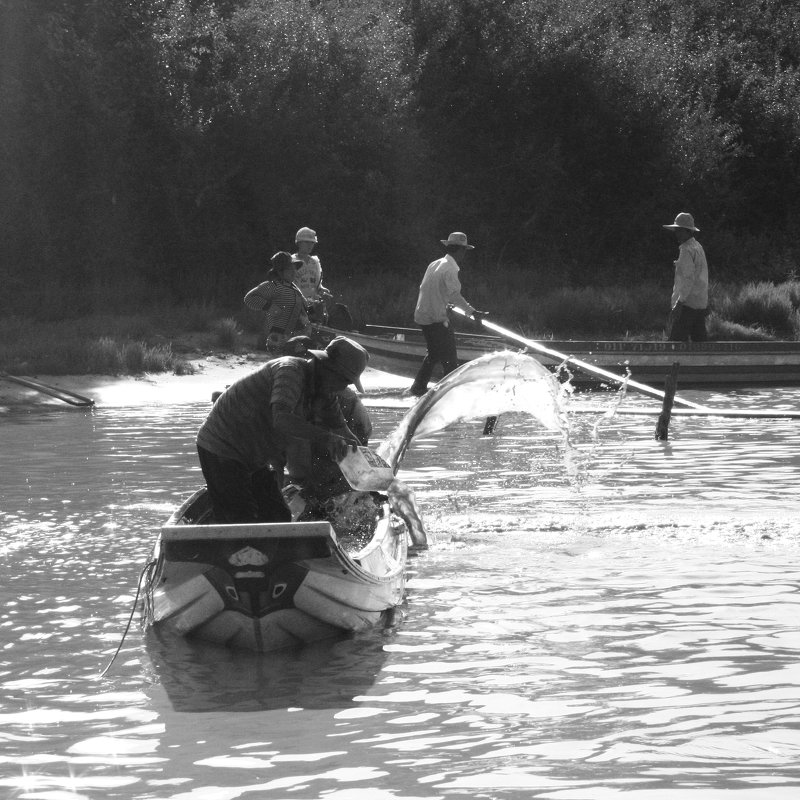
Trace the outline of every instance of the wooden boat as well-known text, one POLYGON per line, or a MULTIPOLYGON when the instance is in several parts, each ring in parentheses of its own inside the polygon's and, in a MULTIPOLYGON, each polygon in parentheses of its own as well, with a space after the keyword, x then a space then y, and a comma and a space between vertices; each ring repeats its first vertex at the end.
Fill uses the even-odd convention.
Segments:
POLYGON ((144 624, 159 631, 197 638, 226 646, 264 652, 323 639, 344 632, 361 630, 376 624, 402 600, 405 588, 408 533, 404 523, 384 503, 371 540, 351 554, 328 521, 226 525, 213 523, 206 488, 193 494, 169 519, 160 532, 144 586, 144 624))
MULTIPOLYGON (((674 362, 679 362, 678 382, 682 387, 711 388, 717 386, 800 385, 800 342, 778 341, 712 341, 698 344, 654 341, 547 340, 542 342, 547 347, 619 375, 629 370, 632 378, 642 383, 663 386, 674 362)), ((357 331, 346 331, 346 335, 366 348, 370 354, 370 367, 408 377, 414 377, 427 350, 420 329, 372 325, 367 325, 357 331)), ((499 336, 456 332, 459 362, 463 363, 489 352, 514 348, 499 336)), ((575 386, 598 387, 598 377, 568 366, 575 386)), ((557 370, 563 360, 531 350, 530 355, 552 370, 557 370)), ((314 331, 322 343, 344 332, 319 325, 314 331)))

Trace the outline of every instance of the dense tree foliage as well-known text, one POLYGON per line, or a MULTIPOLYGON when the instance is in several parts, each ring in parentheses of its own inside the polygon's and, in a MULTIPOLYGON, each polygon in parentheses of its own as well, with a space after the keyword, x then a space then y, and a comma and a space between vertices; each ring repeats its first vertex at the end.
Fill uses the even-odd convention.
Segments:
POLYGON ((347 279, 352 267, 401 271, 413 282, 449 230, 464 229, 480 246, 475 258, 483 268, 523 268, 547 288, 658 279, 669 271, 675 245, 659 228, 682 209, 695 213, 716 279, 724 280, 785 278, 797 262, 800 201, 800 7, 780 0, 295 0, 0 0, 0 171, 0 311, 61 315, 184 299, 235 302, 259 275, 270 252, 291 247, 294 231, 303 224, 317 228, 331 285, 347 279))

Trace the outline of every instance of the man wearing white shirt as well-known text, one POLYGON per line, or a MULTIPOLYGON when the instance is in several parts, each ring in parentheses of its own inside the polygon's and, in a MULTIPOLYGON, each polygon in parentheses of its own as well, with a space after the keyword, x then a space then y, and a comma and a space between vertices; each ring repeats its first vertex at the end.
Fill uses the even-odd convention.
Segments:
POLYGON ((447 307, 451 304, 462 309, 471 316, 484 315, 484 312, 477 312, 462 296, 459 275, 460 265, 467 251, 474 249, 463 232, 455 232, 450 234, 447 240, 440 240, 447 250, 445 256, 429 264, 421 283, 414 315, 415 322, 420 326, 427 345, 427 354, 408 393, 417 396, 425 394, 436 363, 442 363, 443 374, 447 374, 458 366, 456 343, 454 334, 448 318, 447 307))
POLYGON ((707 337, 705 321, 708 305, 708 268, 704 250, 694 237, 694 233, 700 231, 695 225, 692 215, 686 212, 680 212, 672 225, 663 225, 664 229, 672 230, 679 243, 679 258, 674 262, 675 276, 671 302, 671 309, 667 325, 667 337, 669 341, 700 342, 706 341, 707 337))

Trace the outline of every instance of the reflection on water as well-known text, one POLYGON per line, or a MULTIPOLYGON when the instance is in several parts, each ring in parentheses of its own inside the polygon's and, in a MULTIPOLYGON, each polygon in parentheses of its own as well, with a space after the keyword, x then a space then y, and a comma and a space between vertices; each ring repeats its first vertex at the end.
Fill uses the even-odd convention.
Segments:
POLYGON ((145 636, 146 649, 158 681, 163 687, 173 708, 182 712, 227 711, 256 711, 275 708, 336 708, 353 703, 353 697, 371 686, 386 659, 386 654, 382 647, 386 631, 378 631, 358 637, 347 636, 269 655, 234 651, 176 637, 161 637, 149 630, 145 636))
MULTIPOLYGON (((432 538, 432 549, 412 562, 408 597, 396 626, 277 655, 236 654, 186 641, 163 642, 132 629, 109 676, 98 677, 120 640, 157 527, 200 480, 192 437, 207 409, 206 398, 194 405, 12 413, 0 417, 1 630, 0 798, 158 798, 202 800, 274 797, 374 800, 451 797, 597 799, 796 798, 800 789, 800 612, 796 422, 674 418, 668 443, 654 441, 655 418, 597 416, 570 415, 575 472, 566 467, 563 440, 523 416, 502 416, 495 437, 482 437, 482 422, 464 423, 411 445, 400 476, 413 487, 432 538)), ((800 390, 771 390, 725 396, 692 393, 692 399, 711 404, 799 407, 800 390)), ((377 438, 389 432, 405 409, 373 407, 377 438)))

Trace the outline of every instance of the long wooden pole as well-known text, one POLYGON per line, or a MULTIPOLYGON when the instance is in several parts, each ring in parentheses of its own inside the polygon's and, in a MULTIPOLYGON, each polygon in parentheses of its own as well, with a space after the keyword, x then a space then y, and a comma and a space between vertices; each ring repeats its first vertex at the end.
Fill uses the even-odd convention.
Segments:
POLYGON ((79 406, 93 406, 95 401, 90 398, 36 381, 25 379, 10 375, 4 372, 0 372, 0 379, 15 383, 53 397, 69 404, 79 406))
MULTIPOLYGON (((664 392, 648 385, 639 382, 625 376, 621 376, 574 357, 551 349, 533 340, 530 340, 485 319, 476 320, 482 327, 497 334, 502 337, 516 342, 528 348, 570 364, 586 372, 597 375, 613 382, 626 385, 631 388, 660 399, 664 400, 664 392)), ((707 409, 702 405, 675 396, 674 403, 685 407, 697 409, 707 409)), ((450 310, 468 319, 474 319, 461 309, 451 305, 450 310)))

